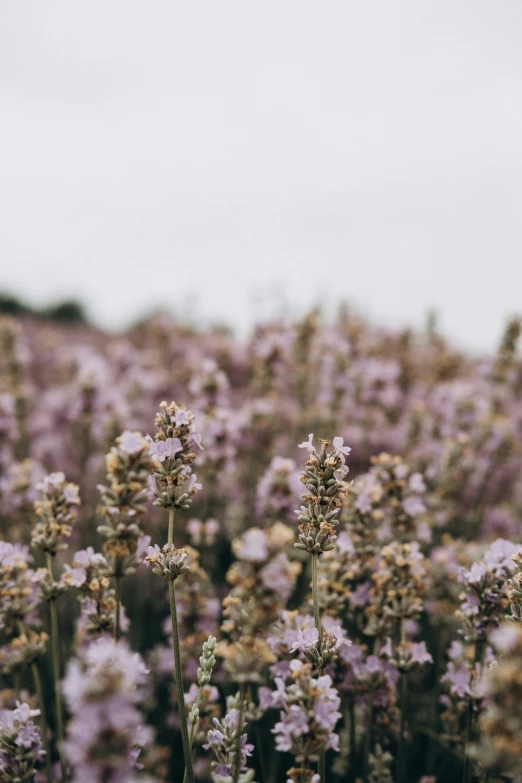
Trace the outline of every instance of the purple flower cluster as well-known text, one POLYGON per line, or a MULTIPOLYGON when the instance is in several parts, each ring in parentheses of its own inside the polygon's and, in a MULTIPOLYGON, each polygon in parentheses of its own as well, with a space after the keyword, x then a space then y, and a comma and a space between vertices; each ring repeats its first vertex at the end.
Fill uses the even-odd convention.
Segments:
POLYGON ((222 720, 215 718, 213 722, 214 728, 208 731, 205 749, 211 749, 215 755, 216 761, 212 763, 213 771, 213 780, 217 783, 221 777, 225 778, 232 776, 233 769, 237 765, 240 771, 245 771, 247 759, 252 753, 254 746, 248 742, 248 738, 246 733, 239 734, 243 725, 241 712, 237 709, 230 709, 222 720))
POLYGON ((42 744, 40 734, 32 719, 40 714, 38 710, 32 710, 27 703, 17 703, 15 710, 0 710, 0 772, 3 783, 31 783, 36 780, 37 770, 41 767, 45 754, 42 744))
POLYGON ((470 569, 461 568, 458 573, 458 582, 464 585, 459 613, 463 623, 463 631, 466 639, 470 641, 485 640, 487 634, 490 629, 496 627, 505 614, 509 606, 509 587, 508 580, 515 570, 515 564, 512 557, 517 552, 517 546, 508 541, 501 539, 496 539, 486 551, 481 561, 473 563, 470 569))
POLYGON ((102 638, 93 642, 82 651, 78 659, 70 661, 63 684, 63 690, 71 715, 64 749, 68 760, 73 770, 72 783, 82 783, 87 780, 103 780, 109 783, 126 783, 138 767, 139 750, 149 743, 152 737, 150 728, 146 727, 138 706, 143 697, 147 670, 140 656, 131 652, 125 642, 116 643, 110 639, 102 638))
POLYGON ((311 665, 295 660, 290 663, 290 682, 286 682, 281 678, 275 678, 276 691, 272 692, 270 706, 280 709, 280 720, 275 724, 274 731, 277 750, 292 753, 299 765, 316 760, 328 749, 338 750, 339 737, 335 732, 336 725, 341 716, 339 710, 340 698, 329 674, 313 678, 311 665))
MULTIPOLYGON (((119 335, 0 318, 0 703, 13 711, 40 707, 40 736, 53 762, 67 759, 72 783, 95 780, 130 782, 140 778, 138 752, 145 745, 143 780, 192 779, 191 756, 196 777, 218 781, 267 779, 264 761, 276 768, 274 753, 292 753, 295 765, 285 773, 291 783, 322 783, 336 777, 378 783, 444 777, 447 783, 478 778, 490 763, 490 776, 514 773, 520 760, 518 698, 519 642, 515 633, 522 615, 521 362, 515 350, 521 326, 511 322, 496 356, 472 358, 454 349, 431 326, 426 334, 376 328, 346 310, 326 325, 315 312, 292 323, 260 323, 249 340, 241 341, 222 328, 197 331, 160 314, 119 335), (211 634, 217 640, 212 650, 212 682, 202 679, 201 649, 211 634), (186 400, 187 405, 160 403, 153 436, 144 437, 160 399, 186 400), (60 679, 64 670, 68 712, 60 716, 60 679), (298 529, 290 523, 304 484, 298 529), (27 552, 32 527, 36 564, 48 567, 39 570, 27 552), (169 583, 137 566, 144 560, 169 583), (130 645, 111 640, 127 628, 130 645), (304 452, 307 462, 300 478, 295 465, 304 452), (314 441, 311 431, 339 436, 314 441), (512 630, 496 630, 506 614, 512 630), (347 484, 347 455, 355 481, 347 484), (103 555, 95 536, 97 526, 103 537, 103 555), (121 604, 121 580, 125 575, 124 610, 121 604), (181 728, 185 759, 178 753, 181 728)), ((16 726, 2 717, 0 753, 10 741, 9 760, 28 750, 27 780, 46 758, 21 712, 16 726)), ((21 773, 2 759, 1 779, 21 773)))

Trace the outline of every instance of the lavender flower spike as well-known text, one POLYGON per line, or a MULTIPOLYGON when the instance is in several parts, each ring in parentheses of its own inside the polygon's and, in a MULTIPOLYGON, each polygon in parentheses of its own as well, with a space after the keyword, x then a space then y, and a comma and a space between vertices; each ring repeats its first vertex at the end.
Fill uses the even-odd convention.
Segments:
POLYGON ((31 710, 28 704, 18 702, 15 710, 0 710, 0 771, 2 783, 32 783, 35 779, 37 769, 40 767, 45 755, 39 732, 32 719, 41 713, 37 710, 31 710))
POLYGON ((143 693, 147 670, 140 656, 131 652, 124 640, 117 643, 108 638, 101 638, 87 646, 79 659, 69 663, 63 685, 63 691, 72 715, 64 748, 67 757, 73 769, 72 783, 81 783, 103 779, 107 783, 121 783, 132 778, 134 772, 138 767, 137 761, 140 749, 151 740, 151 730, 143 725, 143 719, 137 707, 143 693))

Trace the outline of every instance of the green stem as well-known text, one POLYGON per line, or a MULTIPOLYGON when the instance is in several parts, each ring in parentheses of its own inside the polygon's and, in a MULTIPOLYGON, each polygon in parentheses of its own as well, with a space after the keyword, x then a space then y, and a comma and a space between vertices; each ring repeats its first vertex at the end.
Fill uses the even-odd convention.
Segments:
MULTIPOLYGON (((406 754, 405 739, 406 714, 407 692, 408 681, 406 673, 401 673, 400 678, 400 701, 399 705, 400 711, 400 717, 399 740, 397 766, 397 779, 398 783, 403 783, 405 772, 405 758, 406 754)), ((406 640, 405 617, 402 617, 400 623, 400 642, 404 643, 406 640)))
POLYGON ((305 754, 304 758, 302 763, 301 774, 302 783, 308 783, 309 779, 308 770, 308 756, 305 754))
POLYGON ((117 558, 115 570, 115 599, 116 603, 115 610, 114 635, 114 639, 117 643, 120 639, 121 633, 121 578, 119 560, 117 558))
MULTIPOLYGON (((318 569, 319 553, 315 552, 311 554, 312 560, 312 599, 315 624, 318 632, 318 649, 320 656, 322 652, 322 638, 323 632, 321 623, 318 596, 317 575, 318 569)), ((319 756, 318 765, 318 770, 320 783, 326 783, 326 765, 325 754, 323 753, 319 756)), ((324 666, 318 666, 319 675, 322 676, 324 672, 324 666)))
MULTIPOLYGON (((474 725, 473 702, 470 696, 468 703, 466 725, 466 737, 464 749, 465 758, 463 768, 463 783, 471 783, 473 776, 473 764, 471 759, 468 754, 468 745, 474 740, 474 725)), ((482 672, 486 648, 485 640, 480 639, 475 642, 474 661, 474 666, 471 678, 475 679, 475 672, 477 664, 479 665, 479 677, 482 672)))
POLYGON ((37 697, 40 710, 40 724, 42 739, 46 755, 45 761, 46 765, 46 774, 48 783, 53 783, 50 747, 48 727, 45 708, 45 701, 41 679, 37 664, 33 661, 31 664, 31 668, 37 697))
MULTIPOLYGON (((437 734, 439 723, 440 695, 440 666, 443 653, 444 638, 441 628, 441 633, 437 635, 435 643, 434 670, 434 684, 431 702, 431 719, 430 721, 434 734, 437 734)), ((426 767, 428 775, 434 774, 433 773, 437 756, 437 744, 433 737, 429 737, 426 767)))
POLYGON ((403 783, 405 772, 405 763, 406 749, 405 736, 406 714, 407 692, 407 687, 408 683, 406 674, 402 672, 400 682, 400 721, 399 738, 398 759, 398 763, 397 767, 398 771, 398 783, 403 783))
MULTIPOLYGON (((185 769, 188 783, 195 783, 192 761, 192 757, 189 739, 187 719, 184 698, 184 689, 182 675, 181 657, 179 639, 179 634, 177 614, 175 592, 175 584, 173 580, 169 580, 169 594, 172 626, 173 638, 174 660, 174 672, 179 714, 180 720, 185 769)), ((173 540, 174 514, 174 509, 169 509, 168 545, 172 548, 173 540)))
MULTIPOLYGON (((318 599, 318 593, 317 578, 319 554, 314 552, 311 556, 312 558, 312 593, 313 609, 315 624, 318 631, 318 649, 321 654, 322 648, 322 629, 318 599)), ((321 675, 323 674, 323 666, 318 667, 321 675)))
MULTIPOLYGON (((194 739, 196 727, 199 719, 196 719, 192 724, 190 732, 189 741, 190 752, 192 753, 194 739)), ((203 688, 203 686, 199 686, 198 694, 195 705, 195 709, 198 710, 200 704, 203 688)), ((187 770, 185 769, 183 780, 183 783, 187 783, 187 770)))
MULTIPOLYGON (((60 762, 62 783, 67 782, 67 770, 62 750, 62 746, 64 739, 64 728, 62 706, 60 691, 60 653, 59 628, 56 599, 51 599, 49 602, 51 633, 52 661, 53 669, 53 684, 55 700, 56 723, 57 735, 57 743, 60 762)), ((53 564, 51 554, 46 551, 46 565, 48 570, 53 578, 53 564)))
POLYGON ((238 705, 239 713, 239 719, 237 731, 237 741, 232 770, 232 775, 233 783, 238 783, 241 767, 241 736, 243 732, 244 722, 244 711, 245 707, 244 703, 245 699, 245 684, 241 683, 239 687, 239 701, 238 705))
POLYGON ((173 508, 169 509, 168 532, 168 546, 172 548, 173 542, 174 520, 174 516, 175 512, 173 508))

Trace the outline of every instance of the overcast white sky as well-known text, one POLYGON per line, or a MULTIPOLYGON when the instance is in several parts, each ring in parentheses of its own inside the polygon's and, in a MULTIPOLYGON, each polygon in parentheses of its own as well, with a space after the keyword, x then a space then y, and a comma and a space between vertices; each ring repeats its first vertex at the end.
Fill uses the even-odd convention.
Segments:
POLYGON ((191 0, 187 2, 112 0, 2 0, 0 12, 0 285, 39 303, 71 294, 83 298, 92 314, 106 325, 120 327, 158 302, 244 327, 261 309, 255 295, 299 307, 322 300, 332 307, 341 297, 350 300, 383 324, 422 324, 429 307, 439 309, 443 330, 464 345, 489 348, 497 342, 504 316, 522 310, 522 3, 518 0, 487 1, 329 0, 191 0))

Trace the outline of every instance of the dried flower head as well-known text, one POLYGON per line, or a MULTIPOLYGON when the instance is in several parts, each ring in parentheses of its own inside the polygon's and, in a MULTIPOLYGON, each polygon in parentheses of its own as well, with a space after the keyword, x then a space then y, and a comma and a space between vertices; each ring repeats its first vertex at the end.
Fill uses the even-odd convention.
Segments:
POLYGON ((145 561, 152 569, 153 573, 162 576, 168 580, 173 581, 189 570, 190 566, 187 562, 189 552, 185 549, 178 549, 174 546, 164 545, 161 549, 158 544, 148 547, 145 561))
POLYGON ((34 509, 38 517, 38 521, 33 529, 31 538, 32 546, 54 556, 58 551, 68 548, 64 540, 70 537, 72 530, 72 526, 76 518, 76 506, 80 505, 79 490, 77 485, 67 482, 62 472, 50 473, 35 487, 41 494, 41 499, 34 502, 34 509))
POLYGON ((141 543, 141 552, 137 554, 143 532, 140 527, 140 519, 144 515, 149 494, 149 474, 158 464, 156 458, 151 454, 148 441, 138 432, 126 431, 116 439, 116 445, 111 448, 105 459, 108 485, 98 485, 103 502, 97 509, 106 521, 98 527, 98 532, 105 537, 104 552, 112 567, 122 574, 132 573, 141 562, 144 545, 141 543))

